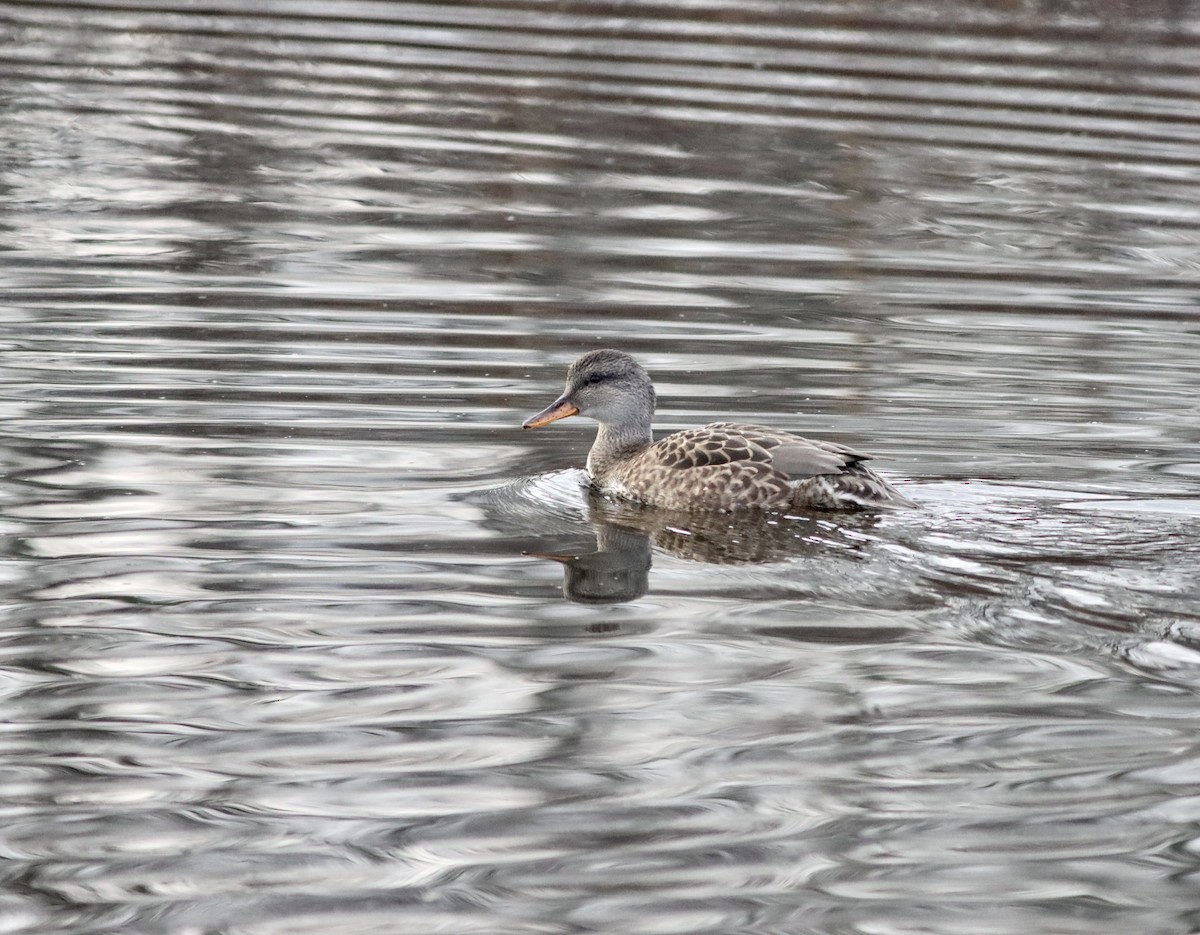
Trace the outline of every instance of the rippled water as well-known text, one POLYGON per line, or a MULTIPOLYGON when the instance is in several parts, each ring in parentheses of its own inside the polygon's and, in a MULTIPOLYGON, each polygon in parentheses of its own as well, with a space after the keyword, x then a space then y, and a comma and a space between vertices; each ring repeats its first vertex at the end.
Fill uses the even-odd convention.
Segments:
POLYGON ((1189 933, 1200 931, 1200 393, 1200 11, 1194 3, 780 3, 738 0, 607 3, 178 2, 0 3, 0 387, 4 608, 0 931, 36 933, 746 933, 1189 933), (692 517, 636 511, 587 494, 580 469, 593 430, 577 419, 523 434, 520 421, 552 399, 576 354, 606 344, 630 350, 657 376, 660 428, 750 418, 871 450, 922 509, 876 516, 692 517))

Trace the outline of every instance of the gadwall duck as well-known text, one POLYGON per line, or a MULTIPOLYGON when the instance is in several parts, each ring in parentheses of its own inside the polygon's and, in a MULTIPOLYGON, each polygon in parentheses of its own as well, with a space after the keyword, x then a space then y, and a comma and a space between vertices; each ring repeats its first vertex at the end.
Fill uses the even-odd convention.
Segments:
POLYGON ((548 407, 524 422, 524 429, 536 428, 573 415, 584 415, 599 422, 597 436, 587 458, 587 470, 593 485, 602 492, 666 509, 724 511, 751 508, 780 511, 797 509, 858 510, 916 505, 863 464, 870 456, 836 443, 816 440, 754 424, 716 423, 677 432, 653 442, 651 424, 657 398, 649 375, 630 355, 605 348, 582 355, 568 370, 564 393, 548 407))

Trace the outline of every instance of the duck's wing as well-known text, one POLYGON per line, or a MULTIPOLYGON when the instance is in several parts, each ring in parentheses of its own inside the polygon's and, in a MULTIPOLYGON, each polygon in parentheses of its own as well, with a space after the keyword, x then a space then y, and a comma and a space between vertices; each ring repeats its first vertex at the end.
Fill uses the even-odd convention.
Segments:
POLYGON ((772 460, 770 448, 755 441, 739 430, 744 427, 729 423, 715 423, 701 427, 679 431, 661 439, 652 446, 647 453, 657 465, 680 470, 691 470, 738 463, 756 463, 768 468, 772 460))
POLYGON ((772 466, 771 450, 751 440, 729 425, 712 425, 677 432, 662 439, 641 452, 626 470, 619 491, 632 498, 671 509, 733 509, 744 507, 785 508, 793 493, 788 476, 772 466))
POLYGON ((733 509, 746 506, 773 508, 809 507, 835 509, 857 509, 869 505, 904 502, 904 498, 862 464, 869 456, 844 445, 814 440, 752 424, 715 423, 671 434, 639 453, 613 488, 627 497, 671 508, 733 509))
POLYGON ((659 444, 672 443, 666 447, 672 454, 679 468, 746 460, 763 463, 793 481, 817 476, 842 474, 872 456, 846 446, 831 442, 816 440, 754 424, 732 423, 714 423, 700 428, 677 433, 662 440, 659 444))

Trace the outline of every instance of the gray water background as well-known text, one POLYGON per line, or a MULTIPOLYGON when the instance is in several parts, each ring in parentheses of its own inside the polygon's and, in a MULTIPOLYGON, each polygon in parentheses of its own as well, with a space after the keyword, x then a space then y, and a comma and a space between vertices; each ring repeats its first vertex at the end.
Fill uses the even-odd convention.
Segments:
POLYGON ((383 933, 1000 935, 1200 932, 1200 456, 1200 118, 1200 12, 1195 3, 771 2, 760 0, 442 3, 101 0, 76 4, 0 2, 0 520, 5 536, 0 644, 0 931, 62 935, 383 933), (523 434, 519 423, 556 396, 569 361, 597 345, 634 352, 658 379, 660 429, 747 418, 868 449, 922 509, 876 517, 809 516, 750 523, 641 516, 586 496, 579 471, 593 430, 579 419, 523 434))

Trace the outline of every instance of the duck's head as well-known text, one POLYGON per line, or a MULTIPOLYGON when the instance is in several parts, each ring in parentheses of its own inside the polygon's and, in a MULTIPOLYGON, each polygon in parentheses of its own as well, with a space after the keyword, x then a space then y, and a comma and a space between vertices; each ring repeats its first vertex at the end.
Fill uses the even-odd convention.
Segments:
POLYGON ((568 370, 564 391, 550 406, 526 420, 523 425, 524 429, 536 428, 570 416, 583 415, 601 423, 621 425, 648 422, 654 411, 656 399, 654 388, 645 370, 629 355, 615 350, 603 349, 589 352, 576 360, 568 370))

